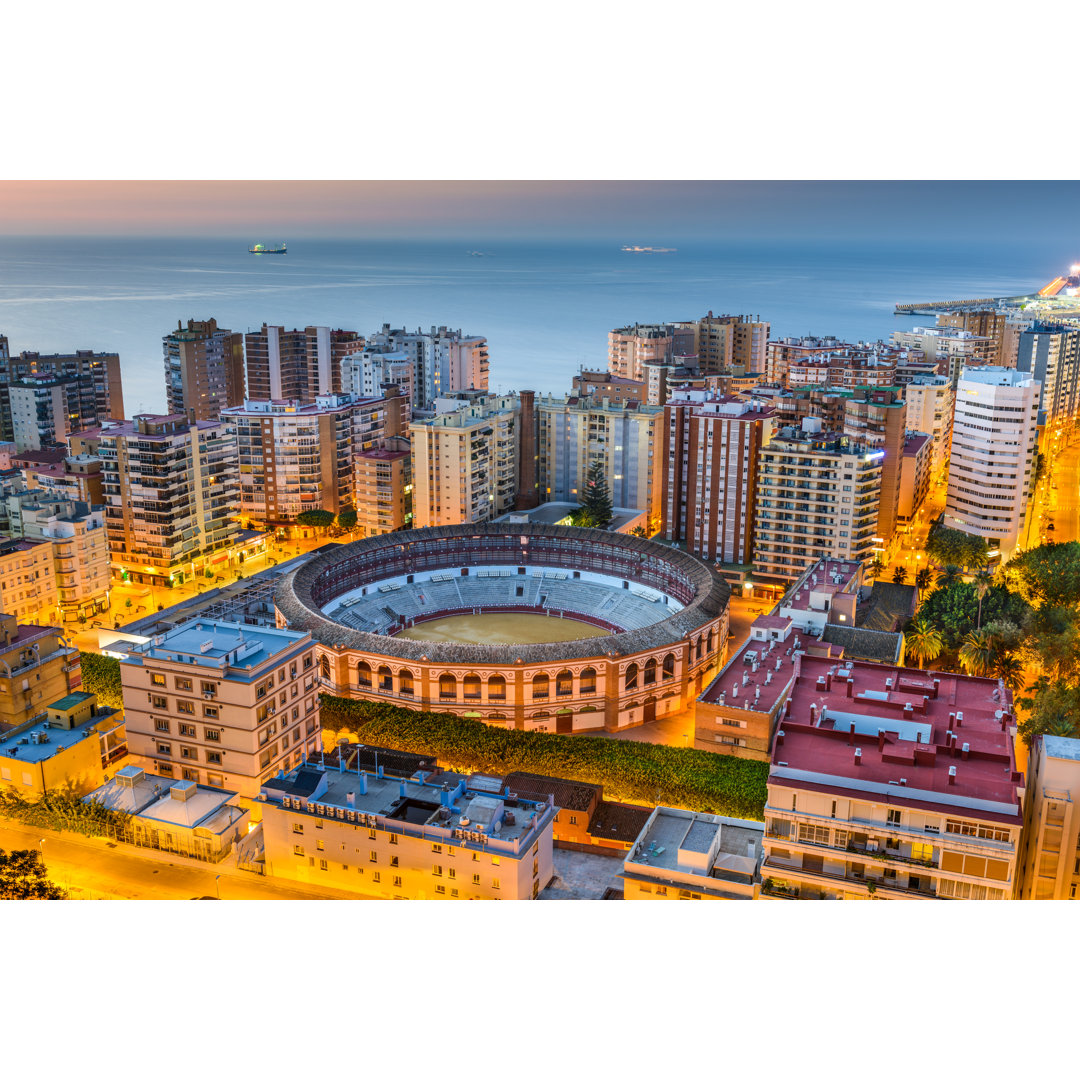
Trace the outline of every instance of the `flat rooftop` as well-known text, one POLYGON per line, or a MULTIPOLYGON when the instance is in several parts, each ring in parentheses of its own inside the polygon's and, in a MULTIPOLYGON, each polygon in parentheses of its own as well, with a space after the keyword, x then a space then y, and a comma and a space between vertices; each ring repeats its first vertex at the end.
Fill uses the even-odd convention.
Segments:
POLYGON ((99 733, 93 729, 97 722, 113 714, 117 710, 103 710, 87 722, 72 729, 50 727, 48 721, 41 721, 28 728, 15 729, 0 737, 0 756, 23 762, 40 763, 60 754, 86 739, 96 740, 99 733))
POLYGON ((191 664, 205 669, 250 671, 287 654, 306 638, 306 634, 266 627, 196 618, 154 637, 147 643, 134 646, 124 662, 142 663, 144 659, 191 664))
POLYGON ((632 865, 664 871, 696 874, 702 877, 729 877, 752 879, 761 858, 764 829, 760 823, 658 807, 626 858, 627 869, 632 865))
MULTIPOLYGON (((749 638, 707 687, 698 700, 744 710, 770 712, 785 693, 795 675, 796 643, 800 649, 815 640, 795 629, 785 641, 762 641, 749 638)), ((754 626, 758 625, 765 616, 755 620, 754 626)))
POLYGON ((791 781, 796 785, 825 790, 862 790, 890 796, 890 800, 927 805, 937 809, 948 803, 1018 822, 1019 806, 1017 787, 1023 781, 1016 769, 1012 736, 1007 729, 1013 722, 1011 692, 998 680, 854 661, 836 661, 800 655, 798 673, 774 740, 769 783, 791 781))
POLYGON ((84 802, 95 801, 110 809, 118 810, 149 820, 181 828, 206 828, 215 833, 221 833, 242 816, 244 811, 230 804, 234 792, 196 784, 191 781, 177 781, 147 773, 137 766, 125 766, 107 783, 85 797, 84 802))
POLYGON ((513 799, 487 791, 469 789, 467 776, 448 772, 418 773, 412 778, 380 777, 375 773, 335 770, 308 761, 283 777, 274 778, 263 785, 262 792, 270 801, 279 802, 284 798, 299 799, 337 809, 376 816, 393 825, 411 826, 420 835, 426 827, 447 830, 457 829, 484 834, 485 838, 513 844, 527 836, 535 823, 535 816, 553 808, 550 804, 521 797, 513 799))
POLYGON ((849 590, 858 573, 860 564, 854 560, 821 559, 785 595, 778 606, 778 611, 789 610, 798 611, 825 610, 825 599, 849 590))

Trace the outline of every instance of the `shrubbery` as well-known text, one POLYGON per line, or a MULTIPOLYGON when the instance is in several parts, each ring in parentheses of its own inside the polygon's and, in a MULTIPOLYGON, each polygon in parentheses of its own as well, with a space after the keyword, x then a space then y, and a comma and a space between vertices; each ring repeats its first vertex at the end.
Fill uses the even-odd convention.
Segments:
POLYGON ((13 789, 0 789, 0 815, 32 826, 79 833, 90 836, 107 836, 123 830, 127 826, 129 817, 126 813, 109 809, 96 802, 83 802, 80 796, 68 791, 48 790, 36 800, 29 800, 13 789))
POLYGON ((603 785, 606 798, 664 805, 762 821, 766 798, 767 764, 693 749, 611 739, 506 730, 449 714, 412 711, 382 702, 368 702, 321 695, 321 721, 324 731, 358 733, 364 743, 426 755, 451 768, 500 774, 523 771, 603 785))
POLYGON ((99 705, 118 709, 123 709, 122 688, 119 661, 114 658, 84 651, 80 653, 83 687, 85 691, 96 694, 99 705))

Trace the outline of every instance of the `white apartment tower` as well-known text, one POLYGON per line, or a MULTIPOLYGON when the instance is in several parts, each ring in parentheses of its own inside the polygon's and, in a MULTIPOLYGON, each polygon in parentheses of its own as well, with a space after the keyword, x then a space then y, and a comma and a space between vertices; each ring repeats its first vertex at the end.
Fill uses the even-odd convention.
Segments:
POLYGON ((990 547, 1001 551, 1002 562, 1011 555, 1018 542, 1033 484, 1040 384, 1025 372, 998 367, 962 369, 957 386, 945 518, 945 525, 985 539, 990 547))

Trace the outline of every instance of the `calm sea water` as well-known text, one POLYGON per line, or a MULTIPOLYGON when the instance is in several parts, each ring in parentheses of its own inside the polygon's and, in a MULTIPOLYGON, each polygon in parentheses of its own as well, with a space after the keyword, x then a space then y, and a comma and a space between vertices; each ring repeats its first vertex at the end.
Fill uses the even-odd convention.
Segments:
POLYGON ((290 240, 286 256, 251 256, 246 239, 19 238, 0 238, 0 331, 17 351, 115 350, 121 355, 127 412, 164 411, 165 399, 160 340, 181 319, 214 317, 225 327, 243 331, 263 324, 338 326, 369 333, 385 322, 411 327, 445 325, 488 337, 492 388, 565 392, 579 367, 605 368, 607 330, 628 323, 695 318, 708 311, 757 315, 771 322, 773 336, 812 334, 873 341, 918 320, 892 316, 894 302, 1020 294, 1044 285, 1075 256, 1056 242, 1023 247, 937 245, 886 249, 876 245, 680 245, 675 254, 633 255, 610 243, 432 243, 290 240), (470 258, 468 246, 491 254, 470 258))

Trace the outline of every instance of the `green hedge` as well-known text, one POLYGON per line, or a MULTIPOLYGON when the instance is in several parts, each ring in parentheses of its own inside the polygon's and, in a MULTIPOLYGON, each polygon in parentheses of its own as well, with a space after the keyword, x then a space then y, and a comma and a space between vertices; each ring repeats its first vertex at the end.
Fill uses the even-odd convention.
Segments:
POLYGON ((76 794, 63 790, 49 790, 32 802, 13 789, 0 789, 0 815, 33 826, 80 833, 89 836, 107 836, 123 830, 128 825, 129 817, 125 812, 107 809, 97 802, 85 802, 76 794))
POLYGON ((323 694, 321 698, 321 724, 326 731, 359 733, 365 743, 436 757, 443 765, 458 769, 499 774, 521 771, 603 785, 606 798, 664 805, 762 821, 769 764, 694 749, 612 739, 507 730, 447 714, 412 711, 385 703, 345 699, 323 694))
POLYGON ((84 651, 80 653, 83 687, 86 691, 97 695, 98 703, 103 706, 118 709, 123 709, 120 663, 114 658, 84 651))

